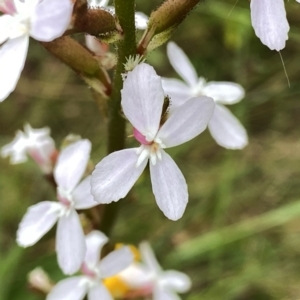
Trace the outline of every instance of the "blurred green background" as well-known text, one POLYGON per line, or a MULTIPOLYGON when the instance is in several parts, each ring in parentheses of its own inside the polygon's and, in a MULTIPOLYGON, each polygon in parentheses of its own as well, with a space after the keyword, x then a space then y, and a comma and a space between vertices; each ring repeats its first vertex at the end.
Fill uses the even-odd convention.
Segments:
MULTIPOLYGON (((149 174, 145 172, 133 189, 131 200, 127 199, 122 200, 121 212, 112 233, 111 241, 137 244, 145 238, 150 241, 163 267, 176 269, 186 272, 193 280, 193 289, 181 298, 189 300, 205 299, 220 300, 276 299, 293 300, 300 299, 300 144, 299 131, 300 109, 300 58, 299 5, 294 1, 286 2, 287 15, 291 28, 286 48, 281 52, 291 84, 289 88, 279 54, 262 45, 251 27, 249 1, 230 1, 206 0, 199 5, 173 35, 173 40, 186 52, 199 74, 208 80, 237 82, 244 86, 247 95, 242 102, 229 107, 245 126, 249 135, 249 145, 242 151, 225 150, 217 145, 207 131, 187 144, 168 150, 184 174, 189 187, 190 199, 184 216, 177 222, 170 221, 164 217, 156 205, 151 189, 149 174)), ((49 54, 38 42, 31 40, 29 52, 25 67, 15 92, 0 105, 0 147, 11 141, 16 130, 23 128, 24 123, 29 122, 33 128, 50 127, 58 147, 65 136, 70 133, 79 134, 93 142, 92 159, 96 163, 105 156, 106 142, 106 122, 98 111, 90 90, 71 70, 49 54)), ((32 161, 19 165, 10 165, 7 159, 0 159, 0 174, 0 300, 36 300, 45 298, 31 292, 27 287, 26 278, 28 272, 37 266, 43 266, 54 280, 62 278, 53 253, 53 230, 35 246, 24 250, 15 244, 15 231, 28 206, 39 201, 56 198, 52 188, 43 178, 37 166, 32 161)), ((154 66, 160 76, 170 77, 177 76, 169 64, 164 45, 149 55, 148 62, 154 66)), ((147 1, 137 0, 137 9, 148 14, 162 1, 147 1)), ((128 145, 135 143, 128 138, 128 145)))

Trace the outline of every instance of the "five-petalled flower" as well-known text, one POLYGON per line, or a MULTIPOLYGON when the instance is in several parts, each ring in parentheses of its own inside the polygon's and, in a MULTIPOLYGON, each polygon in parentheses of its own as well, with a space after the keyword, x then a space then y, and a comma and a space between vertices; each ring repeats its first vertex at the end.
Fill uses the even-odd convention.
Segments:
POLYGON ((10 93, 14 90, 19 78, 24 65, 27 53, 30 36, 39 41, 49 42, 61 36, 67 28, 70 22, 73 6, 72 2, 69 0, 5 0, 0 3, 0 11, 4 13, 0 18, 0 45, 3 44, 0 48, 0 80, 1 84, 0 95, 0 102, 6 99, 10 93))
POLYGON ((163 86, 164 90, 171 98, 171 114, 173 109, 183 104, 186 104, 187 99, 197 96, 204 95, 213 98, 216 104, 216 106, 212 117, 208 124, 208 128, 212 136, 219 145, 228 149, 243 149, 248 143, 248 139, 246 131, 239 121, 223 104, 227 104, 228 105, 238 103, 244 96, 244 89, 238 84, 231 82, 206 82, 203 77, 198 78, 197 73, 186 55, 175 43, 171 42, 167 44, 167 53, 171 64, 178 74, 184 79, 185 83, 177 79, 163 79, 163 86))
POLYGON ((46 300, 56 300, 60 299, 77 300, 82 300, 87 293, 89 300, 113 300, 113 297, 103 283, 103 279, 113 276, 129 266, 133 260, 133 254, 129 247, 125 246, 108 254, 108 255, 100 261, 100 253, 103 245, 107 243, 108 239, 101 231, 91 231, 86 237, 86 252, 84 260, 81 267, 81 271, 82 275, 64 279, 56 284, 48 295, 46 300))
POLYGON ((92 175, 91 186, 91 191, 98 203, 108 203, 124 198, 137 180, 150 160, 150 172, 153 192, 158 206, 169 219, 176 220, 182 217, 188 201, 188 194, 186 182, 177 165, 164 149, 182 144, 192 139, 205 130, 214 110, 214 101, 207 97, 197 97, 190 99, 173 112, 163 125, 160 124, 163 109, 164 93, 161 83, 161 79, 150 65, 143 63, 127 74, 122 91, 122 107, 125 115, 133 126, 135 139, 141 143, 140 147, 113 152, 98 163, 92 175))
POLYGON ((90 176, 86 177, 83 181, 79 182, 85 171, 89 158, 91 147, 90 141, 86 140, 80 140, 68 146, 62 150, 58 157, 56 165, 54 169, 54 177, 57 184, 57 197, 60 202, 44 201, 29 207, 20 224, 17 233, 17 242, 20 246, 27 247, 34 244, 58 222, 56 233, 56 249, 59 266, 65 274, 74 274, 80 267, 84 258, 86 250, 84 235, 76 209, 86 209, 97 205, 98 203, 94 201, 90 191, 90 176))

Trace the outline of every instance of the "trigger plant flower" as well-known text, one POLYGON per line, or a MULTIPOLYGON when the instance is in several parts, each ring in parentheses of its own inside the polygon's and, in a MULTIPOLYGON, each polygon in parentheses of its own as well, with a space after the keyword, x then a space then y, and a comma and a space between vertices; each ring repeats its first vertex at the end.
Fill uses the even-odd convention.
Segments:
POLYGON ((228 149, 242 149, 247 145, 248 141, 247 132, 236 117, 222 104, 230 105, 239 102, 244 96, 244 89, 238 84, 231 82, 206 82, 203 77, 198 78, 196 71, 183 51, 175 43, 171 42, 167 46, 167 54, 170 62, 174 69, 182 78, 186 82, 183 82, 177 79, 170 79, 164 78, 162 83, 165 93, 171 97, 171 114, 173 109, 185 103, 189 98, 204 95, 213 98, 216 104, 216 106, 212 117, 208 124, 208 128, 212 136, 219 145, 228 149))
POLYGON ((161 119, 164 101, 164 93, 161 83, 161 79, 149 64, 141 63, 133 71, 129 72, 123 86, 121 104, 125 115, 132 125, 135 139, 141 144, 139 148, 126 149, 112 153, 99 162, 92 175, 91 190, 96 200, 100 203, 110 203, 125 197, 145 168, 149 160, 152 188, 158 206, 167 217, 172 220, 177 220, 183 215, 188 199, 187 185, 183 176, 177 165, 164 149, 169 148, 185 143, 200 134, 205 129, 214 109, 214 101, 207 97, 197 97, 190 99, 176 109, 162 126, 161 119))
POLYGON ((0 93, 0 102, 6 99, 10 93, 14 90, 19 78, 24 65, 27 53, 30 36, 39 41, 48 42, 60 37, 66 30, 70 22, 73 6, 71 0, 4 0, 0 2, 0 10, 3 14, 0 18, 0 45, 3 44, 0 48, 0 80, 1 84, 0 93))
POLYGON ((108 255, 100 261, 100 253, 103 246, 107 243, 108 239, 101 231, 92 231, 85 237, 86 245, 86 252, 84 260, 81 267, 81 271, 82 275, 64 279, 56 284, 48 295, 46 300, 56 300, 60 299, 77 300, 83 300, 86 294, 87 294, 89 300, 113 300, 113 298, 109 291, 102 282, 104 279, 112 276, 126 268, 133 262, 133 255, 129 247, 125 246, 108 254, 108 255))
POLYGON ((20 131, 22 130, 17 131, 16 136, 12 142, 6 145, 1 148, 1 157, 10 157, 11 164, 17 164, 22 163, 27 161, 27 155, 31 157, 39 166, 44 173, 49 175, 52 171, 54 162, 56 158, 57 152, 54 141, 50 136, 50 129, 46 127, 39 129, 33 129, 28 123, 24 127, 24 132, 20 131))
POLYGON ((153 251, 150 246, 147 242, 142 242, 139 247, 143 263, 148 271, 150 282, 152 288, 153 300, 166 300, 164 299, 173 300, 178 300, 180 299, 177 293, 184 293, 190 290, 191 286, 191 281, 189 277, 185 274, 181 272, 173 270, 164 271, 161 267, 157 261, 153 251))
POLYGON ((44 201, 29 207, 20 224, 17 233, 17 243, 24 248, 34 244, 51 229, 56 222, 58 222, 56 233, 56 249, 59 266, 65 274, 74 274, 80 267, 84 258, 86 250, 84 235, 76 209, 86 209, 97 205, 90 192, 90 176, 86 177, 83 181, 79 182, 86 169, 92 144, 87 140, 80 140, 63 149, 59 155, 54 170, 54 176, 57 186, 57 194, 58 202, 44 201))

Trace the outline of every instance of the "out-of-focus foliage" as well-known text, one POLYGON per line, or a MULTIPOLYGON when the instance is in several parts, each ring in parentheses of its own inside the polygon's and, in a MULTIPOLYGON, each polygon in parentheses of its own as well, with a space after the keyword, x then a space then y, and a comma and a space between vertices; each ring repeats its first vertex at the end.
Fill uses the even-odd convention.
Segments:
MULTIPOLYGON (((112 241, 138 244, 142 240, 147 239, 151 242, 162 265, 168 268, 174 267, 189 274, 193 281, 193 290, 182 299, 197 300, 299 299, 300 295, 300 170, 300 145, 299 130, 300 108, 300 59, 299 6, 295 1, 285 2, 291 28, 287 45, 282 54, 291 84, 289 89, 279 54, 262 45, 251 27, 249 1, 221 0, 206 0, 199 5, 173 36, 173 40, 186 52, 200 75, 210 80, 236 81, 246 88, 246 98, 230 108, 246 127, 250 138, 250 144, 242 151, 225 150, 217 145, 207 132, 190 142, 169 150, 185 176, 189 187, 190 200, 183 218, 175 223, 166 219, 158 209, 151 191, 149 174, 145 172, 132 192, 131 200, 123 199, 120 215, 113 232, 112 241), (241 234, 241 223, 246 221, 246 234, 241 234), (192 243, 193 249, 184 248, 185 243, 192 243)), ((27 62, 16 91, 0 105, 0 146, 11 141, 15 131, 28 122, 35 128, 49 126, 58 146, 66 135, 72 132, 90 139, 93 144, 92 156, 95 163, 104 157, 106 148, 106 122, 98 112, 90 90, 67 66, 63 65, 48 53, 36 41, 31 41, 27 62)), ((37 266, 43 266, 54 281, 62 278, 53 253, 53 230, 35 246, 24 250, 15 245, 15 233, 19 222, 29 205, 42 200, 55 199, 55 193, 50 185, 46 182, 33 162, 13 166, 6 160, 0 159, 0 258, 0 300, 35 300, 44 298, 29 291, 26 285, 26 274, 37 266)), ((164 45, 149 55, 148 62, 155 67, 159 75, 167 77, 176 76, 167 59, 164 45)), ((149 14, 161 1, 144 1, 138 0, 136 9, 149 14)), ((133 138, 128 138, 128 145, 134 144, 133 138)))

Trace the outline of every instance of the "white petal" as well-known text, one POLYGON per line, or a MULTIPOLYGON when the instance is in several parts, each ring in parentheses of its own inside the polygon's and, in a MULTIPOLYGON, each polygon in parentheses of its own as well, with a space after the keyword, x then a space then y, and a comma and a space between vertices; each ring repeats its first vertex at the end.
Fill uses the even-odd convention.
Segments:
POLYGON ((72 191, 78 183, 85 171, 88 162, 91 149, 91 144, 89 140, 80 140, 63 149, 59 155, 57 161, 54 171, 54 177, 59 187, 67 191, 72 191))
POLYGON ((173 111, 170 116, 160 129, 157 135, 157 138, 161 139, 163 143, 166 147, 173 147, 179 145, 188 141, 192 139, 198 135, 205 130, 210 119, 213 113, 215 105, 214 101, 210 98, 202 96, 190 99, 173 111))
POLYGON ((138 131, 144 135, 155 136, 158 130, 161 116, 164 97, 164 93, 161 84, 161 79, 150 65, 143 63, 135 67, 133 71, 129 72, 126 79, 125 79, 123 88, 121 92, 122 94, 122 102, 121 102, 124 113, 131 123, 138 131))
POLYGON ((132 263, 129 267, 119 273, 118 274, 117 276, 122 279, 122 281, 126 283, 130 288, 134 289, 138 289, 147 286, 151 286, 153 282, 153 275, 151 271, 147 267, 140 263, 132 263))
POLYGON ((163 287, 156 286, 153 292, 153 300, 181 300, 181 299, 178 295, 171 291, 166 289, 161 288, 163 287))
POLYGON ((148 18, 149 20, 148 16, 141 12, 136 12, 135 15, 135 20, 136 26, 137 28, 142 30, 147 28, 148 18))
POLYGON ((191 289, 191 280, 186 274, 174 270, 170 270, 168 271, 163 272, 159 280, 160 284, 167 288, 167 289, 172 290, 178 293, 184 293, 191 289))
POLYGON ((46 297, 46 300, 82 300, 87 292, 87 284, 81 284, 85 281, 86 281, 84 276, 75 276, 77 277, 73 277, 65 279, 57 283, 46 297))
POLYGON ((100 283, 96 286, 92 287, 88 293, 88 300, 113 300, 113 298, 112 296, 106 287, 101 283, 100 283))
POLYGON ((197 84, 198 78, 197 74, 189 59, 188 58, 181 48, 177 46, 174 42, 169 42, 167 46, 167 53, 169 60, 171 64, 175 70, 190 87, 194 87, 197 84))
POLYGON ((137 152, 137 147, 132 149, 128 149, 115 152, 109 155, 99 162, 92 174, 91 187, 91 191, 96 201, 100 203, 110 203, 125 197, 134 184, 140 176, 147 164, 147 160, 144 160, 137 168, 136 165, 138 157, 137 152))
POLYGON ((2 157, 6 157, 10 156, 10 162, 11 164, 15 164, 22 163, 27 161, 27 152, 28 142, 27 138, 22 131, 17 131, 16 135, 13 141, 8 144, 4 145, 1 149, 1 155, 2 157))
POLYGON ((161 268, 150 245, 148 242, 142 242, 141 244, 140 242, 139 248, 142 260, 142 261, 149 269, 151 271, 156 274, 160 273, 161 272, 161 268))
POLYGON ((165 95, 170 97, 170 110, 173 110, 172 111, 179 106, 183 104, 189 99, 192 97, 192 92, 190 87, 180 80, 176 79, 162 78, 162 84, 165 94, 165 95))
POLYGON ((219 145, 225 148, 230 149, 241 149, 245 147, 248 143, 248 138, 247 133, 245 129, 236 117, 225 107, 217 104, 213 115, 208 125, 209 130, 212 136, 219 145))
POLYGON ((44 0, 37 5, 31 18, 31 26, 30 35, 37 40, 46 42, 51 41, 61 36, 66 30, 70 24, 73 7, 72 0, 44 0))
POLYGON ((68 216, 63 216, 59 219, 57 228, 56 237, 56 248, 58 263, 60 267, 65 274, 72 274, 79 270, 84 258, 86 250, 86 245, 84 235, 77 212, 75 210, 71 209, 68 216))
POLYGON ((242 86, 238 84, 231 82, 209 82, 204 86, 203 91, 204 95, 212 98, 217 102, 223 104, 233 104, 238 102, 244 98, 245 94, 245 92, 242 86))
POLYGON ((250 6, 251 10, 251 17, 252 25, 255 31, 255 33, 260 39, 263 44, 267 46, 272 50, 281 51, 285 46, 285 42, 288 38, 289 25, 286 18, 286 13, 283 0, 251 0, 250 6))
POLYGON ((24 35, 17 38, 9 40, 0 47, 0 80, 1 84, 0 91, 0 103, 8 97, 8 96, 15 88, 19 79, 21 72, 23 69, 25 61, 27 54, 29 40, 29 36, 24 35))
POLYGON ((99 203, 95 201, 93 196, 91 193, 91 176, 88 176, 76 187, 72 194, 72 197, 75 204, 75 208, 78 209, 87 209, 95 206, 99 204, 99 203))
POLYGON ((12 16, 8 15, 3 15, 1 16, 0 17, 0 29, 1 27, 0 36, 0 45, 8 39, 10 35, 10 31, 12 24, 13 22, 14 24, 14 19, 12 16))
POLYGON ((92 266, 96 266, 97 263, 100 259, 100 253, 102 248, 108 241, 108 237, 103 233, 99 231, 93 230, 87 235, 86 236, 86 252, 84 261, 89 265, 92 266))
POLYGON ((153 193, 154 193, 157 204, 162 211, 165 215, 167 217, 172 220, 177 220, 181 218, 183 214, 187 204, 188 200, 188 192, 186 183, 185 179, 180 170, 176 164, 173 160, 165 151, 161 151, 162 159, 157 161, 156 165, 150 164, 150 171, 153 193))
POLYGON ((110 253, 104 258, 100 261, 99 267, 100 273, 102 278, 105 278, 110 277, 118 273, 128 267, 133 261, 134 257, 132 252, 129 247, 125 246, 121 248, 110 253))
POLYGON ((49 201, 44 201, 29 207, 20 224, 17 233, 17 243, 21 246, 25 247, 30 246, 34 244, 46 233, 51 229, 57 220, 59 212, 61 207, 58 203, 49 201))

